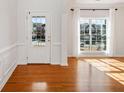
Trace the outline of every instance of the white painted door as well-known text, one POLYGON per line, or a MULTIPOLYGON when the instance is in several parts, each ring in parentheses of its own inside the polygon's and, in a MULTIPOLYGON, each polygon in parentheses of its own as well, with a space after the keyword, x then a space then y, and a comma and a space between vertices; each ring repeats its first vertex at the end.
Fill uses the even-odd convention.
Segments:
POLYGON ((28 63, 50 63, 50 54, 51 54, 50 52, 51 44, 50 23, 50 18, 48 14, 43 12, 44 13, 40 12, 31 12, 29 13, 28 26, 28 63))

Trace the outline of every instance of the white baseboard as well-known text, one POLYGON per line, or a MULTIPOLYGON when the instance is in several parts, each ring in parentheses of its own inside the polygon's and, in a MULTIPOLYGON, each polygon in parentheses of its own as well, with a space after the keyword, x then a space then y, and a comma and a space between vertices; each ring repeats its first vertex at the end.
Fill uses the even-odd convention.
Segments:
POLYGON ((116 56, 112 56, 115 57, 124 57, 124 55, 114 55, 116 56))
POLYGON ((50 63, 50 65, 61 65, 58 63, 50 63))
MULTIPOLYGON (((107 55, 81 55, 77 57, 124 57, 124 55, 115 55, 111 56, 107 55)), ((70 57, 75 57, 77 56, 69 55, 67 56, 70 57)))
POLYGON ((68 66, 68 64, 62 64, 59 66, 68 66))
POLYGON ((17 66, 16 62, 14 65, 10 67, 10 69, 6 72, 8 73, 4 74, 4 78, 3 76, 1 83, 0 84, 0 91, 1 91, 7 82, 10 77, 17 66))
POLYGON ((70 57, 74 57, 76 56, 70 55, 67 56, 70 57))
POLYGON ((19 58, 17 62, 19 66, 20 65, 27 65, 28 63, 25 59, 23 60, 19 60, 19 58))

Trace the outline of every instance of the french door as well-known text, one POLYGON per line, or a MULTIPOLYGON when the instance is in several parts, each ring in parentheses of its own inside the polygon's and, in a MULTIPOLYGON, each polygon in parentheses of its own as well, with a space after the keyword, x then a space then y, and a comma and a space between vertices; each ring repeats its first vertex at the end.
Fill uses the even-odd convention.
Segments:
POLYGON ((92 19, 81 19, 80 22, 80 51, 85 52, 99 52, 106 51, 107 49, 107 37, 106 39, 107 35, 106 36, 107 28, 107 19, 102 18, 100 19, 94 19, 90 18, 92 19))
POLYGON ((48 14, 47 13, 37 12, 32 12, 29 14, 28 25, 28 63, 50 63, 50 48, 51 44, 50 40, 51 42, 50 26, 50 18, 48 14))

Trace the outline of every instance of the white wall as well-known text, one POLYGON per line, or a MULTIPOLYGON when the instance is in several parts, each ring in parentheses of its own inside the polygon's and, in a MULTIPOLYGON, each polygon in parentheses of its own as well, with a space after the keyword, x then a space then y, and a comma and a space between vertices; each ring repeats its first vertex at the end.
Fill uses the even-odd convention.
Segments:
POLYGON ((1 89, 6 82, 9 77, 16 66, 17 58, 16 44, 17 38, 16 40, 17 32, 17 15, 16 8, 17 10, 16 4, 17 6, 16 0, 0 0, 0 34, 1 32, 0 37, 0 91, 1 89))
POLYGON ((16 34, 17 28, 16 30, 17 25, 15 24, 17 24, 16 15, 16 7, 15 9, 16 4, 16 0, 10 0, 12 1, 8 0, 0 0, 0 13, 1 11, 0 18, 0 27, 1 25, 0 29, 1 33, 0 36, 1 40, 0 38, 1 45, 0 43, 0 49, 2 49, 16 42, 16 34))
POLYGON ((68 37, 67 35, 68 39, 67 37, 67 45, 68 43, 67 47, 68 51, 68 56, 71 56, 69 57, 73 56, 73 33, 74 35, 73 31, 73 27, 72 26, 73 22, 72 18, 73 20, 73 12, 71 11, 69 11, 68 15, 69 13, 68 17, 69 15, 68 19, 69 17, 68 22, 69 20, 68 28, 68 32, 67 33, 68 37))
POLYGON ((26 45, 25 41, 26 39, 26 31, 28 31, 24 29, 26 29, 25 20, 26 15, 26 11, 48 11, 52 17, 52 40, 53 38, 52 43, 53 41, 52 48, 53 46, 52 51, 53 49, 52 56, 52 64, 60 64, 61 62, 61 23, 62 15, 64 11, 66 4, 66 0, 18 0, 18 36, 17 34, 18 38, 18 60, 19 64, 26 64, 26 53, 25 49, 26 45))
MULTIPOLYGON (((87 5, 82 4, 84 5, 78 4, 80 5, 75 5, 72 7, 78 8, 76 7, 81 8, 85 8, 83 9, 87 8, 86 9, 90 8, 94 8, 98 9, 100 8, 104 9, 108 8, 112 9, 110 8, 118 8, 118 12, 117 10, 114 20, 115 20, 115 25, 114 29, 115 31, 114 35, 115 33, 114 44, 114 50, 113 54, 114 52, 113 56, 117 57, 122 56, 124 56, 124 42, 123 38, 124 32, 124 24, 123 26, 124 22, 124 4, 108 5, 109 4, 103 5, 105 4, 101 5, 96 5, 98 4, 94 5, 96 4, 91 5, 85 4, 87 5)), ((70 12, 70 24, 68 25, 70 30, 68 32, 68 40, 67 38, 68 42, 68 56, 74 56, 73 54, 73 50, 74 50, 72 46, 73 46, 73 33, 74 35, 72 28, 72 24, 73 24, 72 22, 73 14, 74 13, 70 12)))
POLYGON ((116 10, 115 23, 115 40, 113 41, 117 42, 115 44, 115 48, 116 52, 115 50, 115 56, 124 56, 124 7, 119 7, 117 12, 116 10))

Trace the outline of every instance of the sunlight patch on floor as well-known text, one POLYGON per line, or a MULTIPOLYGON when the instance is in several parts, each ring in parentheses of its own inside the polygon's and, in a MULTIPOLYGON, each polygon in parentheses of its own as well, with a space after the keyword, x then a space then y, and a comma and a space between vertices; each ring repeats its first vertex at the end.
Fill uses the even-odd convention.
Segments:
POLYGON ((106 73, 108 76, 116 80, 120 83, 124 85, 124 73, 106 73))
POLYGON ((98 69, 98 70, 103 71, 120 71, 120 70, 113 67, 108 64, 105 63, 96 59, 83 59, 90 64, 98 69))
POLYGON ((91 65, 96 68, 100 71, 105 72, 106 75, 114 79, 120 83, 124 85, 124 62, 119 61, 114 59, 109 59, 105 58, 107 59, 84 59, 85 62, 87 62, 91 65))
POLYGON ((101 71, 121 71, 113 67, 108 66, 110 67, 95 67, 101 71))
POLYGON ((102 61, 108 64, 115 66, 124 66, 124 62, 121 62, 113 59, 109 60, 111 59, 106 60, 108 59, 99 59, 102 61))

